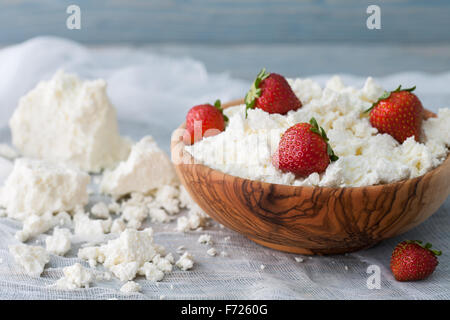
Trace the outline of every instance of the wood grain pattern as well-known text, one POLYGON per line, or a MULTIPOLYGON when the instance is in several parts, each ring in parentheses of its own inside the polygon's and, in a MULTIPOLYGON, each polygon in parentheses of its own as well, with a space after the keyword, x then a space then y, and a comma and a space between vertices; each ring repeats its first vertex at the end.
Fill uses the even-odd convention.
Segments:
POLYGON ((410 0, 394 1, 350 0, 342 1, 256 0, 113 0, 76 0, 42 1, 28 0, 0 1, 0 44, 14 43, 39 35, 52 35, 65 37, 85 43, 98 44, 113 43, 186 42, 223 44, 224 43, 298 43, 327 41, 340 42, 377 43, 385 42, 394 43, 444 43, 450 41, 450 3, 446 0, 410 0), (67 18, 66 9, 71 4, 80 5, 82 17, 81 30, 68 30, 65 24, 67 18), (381 30, 370 30, 366 27, 367 7, 375 4, 381 7, 381 30))
MULTIPOLYGON (((373 246, 380 241, 403 233, 420 224, 432 215, 442 204, 450 193, 450 156, 438 167, 422 176, 389 184, 361 187, 335 188, 289 186, 250 180, 232 176, 199 164, 194 164, 192 156, 183 154, 189 162, 175 165, 180 180, 192 197, 214 220, 260 244, 278 250, 302 254, 337 254, 355 251, 373 246)), ((172 140, 172 156, 176 152, 182 152, 176 139, 172 140)), ((224 106, 236 105, 242 101, 236 101, 224 106)), ((430 111, 425 116, 435 116, 430 111)))

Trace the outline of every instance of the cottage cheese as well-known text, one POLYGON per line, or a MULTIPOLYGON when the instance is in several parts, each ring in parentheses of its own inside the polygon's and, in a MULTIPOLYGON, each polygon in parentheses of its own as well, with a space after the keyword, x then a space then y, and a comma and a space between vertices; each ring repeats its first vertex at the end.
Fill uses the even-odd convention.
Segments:
POLYGON ((62 71, 58 71, 49 81, 42 81, 31 91, 19 100, 19 104, 10 121, 13 144, 24 156, 39 158, 62 162, 76 166, 87 171, 97 172, 104 168, 112 168, 120 161, 126 158, 129 152, 129 143, 119 135, 115 108, 111 105, 106 92, 106 84, 105 80, 82 81, 76 75, 66 74, 62 71))
POLYGON ((380 134, 369 122, 368 115, 363 113, 385 91, 370 78, 367 79, 363 88, 358 90, 344 85, 339 77, 332 77, 324 89, 310 79, 287 80, 303 105, 299 110, 290 112, 286 115, 270 114, 260 109, 249 110, 247 120, 245 116, 245 104, 224 110, 230 120, 225 131, 215 136, 205 138, 191 146, 184 147, 197 161, 213 168, 229 174, 249 179, 281 184, 302 186, 355 187, 386 183, 419 176, 439 165, 446 157, 450 143, 449 131, 450 115, 449 109, 441 109, 437 117, 423 122, 422 144, 411 138, 400 144, 388 134, 380 134), (313 116, 324 129, 330 140, 330 144, 340 159, 330 164, 323 174, 314 173, 305 178, 297 178, 293 173, 283 173, 272 165, 271 158, 277 147, 282 134, 290 127, 300 122, 308 122, 313 116))
POLYGON ((79 205, 85 205, 88 201, 87 186, 90 181, 89 175, 79 171, 60 164, 53 164, 45 161, 22 158, 15 161, 14 168, 7 180, 0 196, 0 204, 7 209, 9 217, 21 220, 32 214, 41 215, 47 212, 53 212, 70 211, 79 205))
POLYGON ((173 165, 168 157, 158 146, 152 137, 147 136, 133 146, 129 158, 125 161, 120 163, 118 167, 113 171, 106 172, 101 183, 101 188, 102 192, 118 197, 134 192, 146 194, 155 189, 175 183, 177 180, 173 165))
POLYGON ((42 215, 31 214, 24 219, 22 229, 18 231, 15 235, 16 239, 22 242, 26 241, 30 238, 35 237, 41 234, 46 232, 57 225, 62 226, 72 226, 71 216, 66 212, 60 212, 55 215, 51 212, 47 212, 42 215))
POLYGON ((58 280, 57 279, 56 286, 57 288, 63 290, 73 290, 79 288, 89 288, 90 284, 95 278, 91 270, 84 268, 81 264, 77 263, 71 266, 67 267, 63 269, 64 276, 58 280))
POLYGON ((56 227, 53 232, 53 236, 48 236, 45 241, 46 245, 46 250, 50 253, 57 255, 63 256, 70 250, 71 246, 71 233, 69 229, 65 228, 60 228, 56 227))
POLYGON ((141 290, 141 286, 137 283, 133 281, 128 281, 120 288, 120 292, 125 293, 131 293, 140 292, 141 290))
POLYGON ((127 229, 116 239, 108 241, 107 243, 98 247, 88 247, 80 249, 78 253, 78 257, 89 261, 93 260, 101 263, 113 273, 118 278, 122 281, 129 281, 135 278, 139 270, 144 267, 146 262, 151 262, 154 257, 158 254, 156 246, 153 242, 152 229, 149 228, 142 231, 138 231, 133 229, 127 229))
POLYGON ((43 271, 45 266, 49 261, 49 255, 44 248, 37 246, 31 246, 23 244, 13 245, 9 246, 9 250, 17 264, 19 264, 25 270, 27 274, 33 277, 39 277, 43 271))
POLYGON ((184 271, 191 269, 194 265, 194 261, 193 256, 188 252, 186 252, 177 260, 176 265, 177 267, 184 271))

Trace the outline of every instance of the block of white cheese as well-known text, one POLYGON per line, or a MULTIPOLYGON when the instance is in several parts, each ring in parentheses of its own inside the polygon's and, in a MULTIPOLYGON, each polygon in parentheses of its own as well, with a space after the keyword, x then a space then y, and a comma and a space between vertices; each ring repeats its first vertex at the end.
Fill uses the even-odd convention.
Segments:
POLYGON ((13 170, 7 179, 1 194, 0 201, 1 205, 7 209, 8 215, 11 218, 22 220, 33 214, 38 215, 42 215, 47 212, 53 212, 72 211, 78 206, 87 204, 88 198, 87 187, 90 181, 89 175, 76 169, 71 168, 61 164, 55 164, 40 160, 21 158, 15 161, 13 170))
POLYGON ((72 165, 89 172, 97 172, 104 168, 112 168, 120 161, 128 156, 130 146, 128 141, 119 135, 116 112, 108 98, 106 91, 106 84, 105 80, 82 81, 76 75, 66 74, 62 71, 58 71, 49 81, 42 81, 32 90, 20 99, 18 106, 9 122, 12 134, 13 144, 24 156, 62 162, 72 165))
POLYGON ((131 153, 126 161, 120 163, 116 169, 105 173, 104 177, 101 183, 101 188, 102 192, 118 197, 134 192, 139 192, 145 194, 162 186, 177 183, 177 178, 172 163, 168 156, 159 148, 157 144, 151 136, 147 136, 132 147, 131 153))
POLYGON ((41 247, 37 246, 32 246, 21 244, 17 245, 13 245, 9 246, 9 250, 17 264, 24 268, 25 272, 29 275, 33 277, 39 277, 43 271, 45 266, 49 261, 49 256, 45 249, 41 247))

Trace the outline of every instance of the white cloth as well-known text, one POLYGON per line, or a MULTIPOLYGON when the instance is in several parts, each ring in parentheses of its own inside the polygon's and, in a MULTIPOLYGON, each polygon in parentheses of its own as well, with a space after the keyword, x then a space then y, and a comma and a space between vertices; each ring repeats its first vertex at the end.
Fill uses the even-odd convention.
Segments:
MULTIPOLYGON (((169 299, 319 299, 450 299, 450 219, 450 198, 445 203, 432 218, 408 233, 386 241, 373 248, 352 254, 323 257, 302 257, 304 262, 295 262, 297 256, 264 248, 229 230, 213 226, 201 232, 181 233, 175 232, 175 224, 161 225, 154 224, 155 242, 163 245, 177 257, 176 248, 183 245, 194 255, 196 263, 192 271, 181 271, 176 268, 157 284, 141 278, 137 280, 144 292, 135 294, 123 294, 118 291, 122 284, 117 280, 95 282, 91 288, 71 291, 60 291, 46 287, 62 276, 62 268, 81 261, 75 257, 80 244, 75 244, 66 257, 51 256, 50 262, 40 278, 27 277, 15 263, 7 248, 9 244, 17 243, 14 236, 21 223, 0 217, 0 299, 158 299, 162 297, 169 299), (403 239, 420 239, 433 243, 434 247, 443 251, 438 268, 429 279, 419 282, 401 283, 394 280, 389 268, 389 259, 394 246, 403 239), (381 268, 381 289, 367 289, 366 281, 370 275, 365 272, 370 264, 381 268), (205 233, 210 234, 219 255, 211 258, 206 252, 209 247, 197 242, 199 236, 205 233), (220 256, 221 251, 228 253, 226 257, 220 256)), ((7 122, 17 103, 18 98, 35 86, 38 81, 48 78, 60 67, 89 78, 102 77, 108 81, 111 100, 118 110, 122 134, 127 135, 136 140, 147 134, 152 134, 167 152, 171 131, 181 123, 189 106, 220 98, 224 101, 242 97, 249 86, 249 81, 234 80, 226 74, 208 74, 202 63, 188 58, 170 58, 153 54, 144 50, 127 48, 103 49, 89 49, 69 41, 55 38, 36 38, 20 45, 0 50, 0 143, 10 143, 10 136, 7 122)), ((417 92, 425 107, 435 111, 440 107, 448 107, 450 103, 450 72, 434 75, 410 72, 388 76, 379 80, 386 88, 394 88, 401 84, 405 86, 417 85, 417 92)), ((344 83, 361 86, 365 79, 344 75, 344 83)), ((40 246, 44 244, 45 234, 36 238, 40 246)), ((314 78, 323 83, 329 76, 322 75, 314 78)))

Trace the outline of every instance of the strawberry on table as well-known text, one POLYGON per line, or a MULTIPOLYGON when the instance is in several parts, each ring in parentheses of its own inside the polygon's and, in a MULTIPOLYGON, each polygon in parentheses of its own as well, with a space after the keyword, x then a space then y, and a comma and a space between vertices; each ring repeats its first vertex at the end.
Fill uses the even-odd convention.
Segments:
POLYGON ((246 114, 249 109, 259 108, 269 113, 274 113, 285 114, 291 110, 296 110, 300 108, 302 104, 293 91, 289 84, 283 76, 275 73, 267 73, 265 69, 262 69, 256 78, 245 98, 246 108, 246 114))
POLYGON ((441 255, 441 251, 433 250, 431 249, 432 245, 429 243, 422 245, 422 241, 414 240, 407 240, 398 244, 395 248, 392 254, 390 265, 391 270, 394 276, 397 281, 410 281, 421 280, 426 278, 433 273, 438 263, 437 256, 441 255))
POLYGON ((200 140, 206 136, 211 136, 225 130, 225 122, 229 120, 223 113, 220 100, 216 100, 215 105, 205 104, 195 106, 190 109, 186 117, 186 130, 183 137, 184 142, 189 145, 200 140))
POLYGON ((402 143, 409 137, 414 136, 415 140, 419 141, 421 132, 423 112, 423 107, 421 102, 416 95, 412 93, 415 89, 415 86, 408 89, 402 89, 400 85, 397 89, 391 92, 385 92, 372 106, 372 107, 365 112, 370 112, 370 121, 373 127, 377 128, 380 133, 387 133, 394 137, 398 142, 402 143))
POLYGON ((323 128, 318 126, 317 121, 312 117, 309 123, 299 123, 289 128, 282 136, 277 150, 273 156, 272 161, 274 166, 284 172, 291 172, 298 176, 305 177, 315 172, 320 173, 325 171, 331 161, 336 161, 338 158, 334 153, 331 147, 328 143, 328 138, 323 128))

